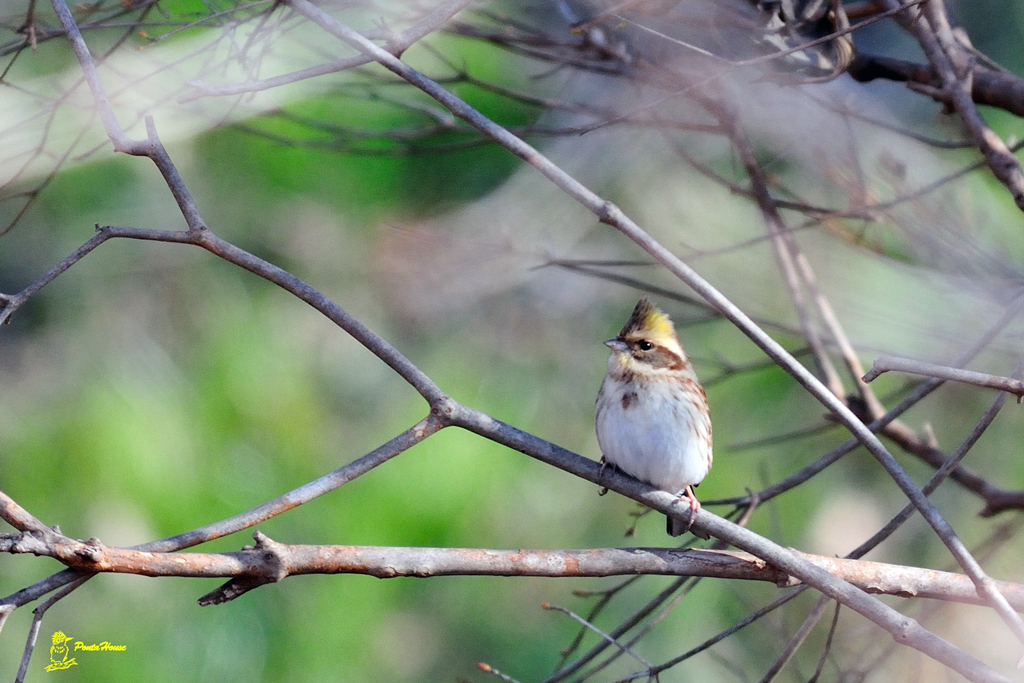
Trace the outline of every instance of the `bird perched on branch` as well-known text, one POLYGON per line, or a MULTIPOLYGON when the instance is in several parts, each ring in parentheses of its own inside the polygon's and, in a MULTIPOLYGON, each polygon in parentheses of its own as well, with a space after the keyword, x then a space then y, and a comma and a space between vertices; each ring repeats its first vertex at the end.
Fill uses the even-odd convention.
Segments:
POLYGON ((668 533, 675 537, 688 530, 700 505, 692 489, 706 477, 712 464, 712 428, 706 395, 682 347, 670 318, 644 297, 638 303, 618 336, 604 343, 613 350, 608 362, 608 371, 597 397, 596 410, 596 429, 603 463, 613 465, 633 477, 688 500, 690 510, 689 523, 668 517, 668 533))

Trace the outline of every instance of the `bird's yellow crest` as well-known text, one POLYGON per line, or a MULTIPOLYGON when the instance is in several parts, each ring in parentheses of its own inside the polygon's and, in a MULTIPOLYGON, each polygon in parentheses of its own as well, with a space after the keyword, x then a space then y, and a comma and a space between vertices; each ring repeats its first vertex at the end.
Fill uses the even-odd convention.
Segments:
POLYGON ((678 339, 674 326, 670 318, 653 304, 649 298, 643 297, 637 304, 628 320, 619 335, 620 339, 639 336, 658 342, 678 339))

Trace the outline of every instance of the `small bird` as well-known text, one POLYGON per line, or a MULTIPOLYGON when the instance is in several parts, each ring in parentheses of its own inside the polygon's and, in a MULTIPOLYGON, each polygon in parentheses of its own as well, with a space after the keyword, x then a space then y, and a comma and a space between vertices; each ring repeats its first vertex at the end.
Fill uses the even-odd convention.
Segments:
POLYGON ((687 531, 700 505, 692 489, 706 477, 712 464, 712 428, 706 395, 682 347, 670 318, 644 296, 637 304, 618 336, 603 343, 612 349, 607 372, 596 401, 596 429, 603 464, 610 464, 640 480, 689 500, 690 524, 668 517, 667 532, 674 537, 687 531))

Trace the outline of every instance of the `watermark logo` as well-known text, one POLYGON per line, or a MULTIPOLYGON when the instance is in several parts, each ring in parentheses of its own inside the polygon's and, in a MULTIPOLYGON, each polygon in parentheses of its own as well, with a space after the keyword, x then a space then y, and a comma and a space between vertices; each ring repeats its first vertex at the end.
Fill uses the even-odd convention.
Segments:
POLYGON ((113 644, 107 641, 96 644, 87 644, 82 641, 75 641, 61 631, 53 633, 53 643, 50 649, 50 663, 44 670, 53 671, 67 669, 78 664, 75 657, 70 656, 74 652, 84 651, 89 652, 124 652, 128 646, 113 644))
POLYGON ((51 663, 46 667, 46 671, 52 671, 66 669, 77 664, 75 658, 69 656, 71 651, 68 643, 71 639, 62 632, 58 631, 53 634, 52 645, 50 649, 50 657, 51 663))

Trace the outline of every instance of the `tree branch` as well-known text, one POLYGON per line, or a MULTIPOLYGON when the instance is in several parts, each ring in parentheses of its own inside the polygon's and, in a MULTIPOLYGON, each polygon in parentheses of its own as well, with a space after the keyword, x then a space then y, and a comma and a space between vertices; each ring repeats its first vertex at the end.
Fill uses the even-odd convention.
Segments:
MULTIPOLYGON (((391 71, 431 96, 458 116, 530 164, 563 191, 594 213, 600 221, 618 229, 721 312, 838 418, 865 446, 913 503, 974 582, 978 590, 1007 622, 1020 640, 1024 641, 1024 624, 999 594, 992 589, 990 580, 952 528, 874 434, 812 374, 725 296, 680 259, 650 236, 611 202, 600 197, 545 157, 537 150, 485 117, 456 96, 305 0, 287 0, 288 5, 346 43, 367 54, 391 71)), ((836 591, 843 593, 848 605, 889 630, 901 642, 906 633, 904 617, 878 609, 880 603, 866 602, 853 594, 848 594, 828 575, 817 575, 824 583, 814 586, 827 594, 836 591)), ((921 628, 918 648, 963 673, 971 670, 959 656, 952 658, 945 642, 921 628)), ((728 539, 740 548, 750 543, 765 551, 764 539, 746 538, 740 543, 728 539)), ((717 535, 717 525, 710 525, 702 530, 717 535)), ((672 506, 652 506, 662 511, 672 506)))
POLYGON ((871 382, 883 373, 890 371, 904 372, 949 380, 1003 391, 1016 395, 1019 403, 1024 396, 1024 382, 1016 379, 934 364, 907 358, 885 356, 875 359, 872 369, 863 378, 865 382, 871 382))
MULTIPOLYGON (((753 555, 739 551, 657 548, 618 548, 557 550, 397 547, 326 545, 284 545, 257 531, 253 536, 257 544, 232 553, 169 553, 107 547, 95 538, 83 543, 54 533, 48 536, 33 530, 18 534, 0 535, 0 552, 27 553, 51 557, 80 572, 204 578, 228 577, 274 583, 290 576, 317 574, 362 574, 380 578, 458 576, 522 576, 560 578, 603 577, 640 574, 676 576, 695 576, 768 582, 782 587, 798 585, 790 576, 753 555)), ((868 593, 936 599, 983 606, 969 578, 959 574, 883 563, 842 559, 799 553, 800 558, 868 593)), ((1007 582, 996 582, 998 589, 1015 609, 1024 612, 1024 585, 1007 582)))

